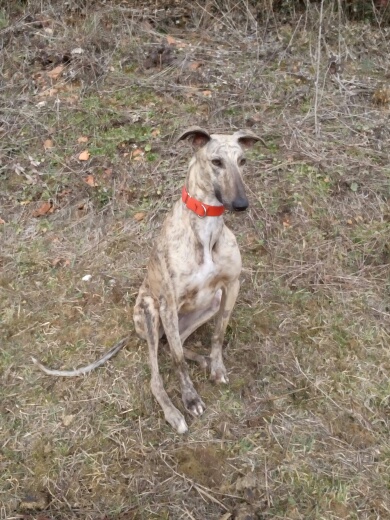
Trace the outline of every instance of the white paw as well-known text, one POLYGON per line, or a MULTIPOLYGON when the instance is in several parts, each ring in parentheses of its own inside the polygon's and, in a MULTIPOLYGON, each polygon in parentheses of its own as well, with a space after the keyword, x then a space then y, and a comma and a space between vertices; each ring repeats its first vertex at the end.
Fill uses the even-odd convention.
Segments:
POLYGON ((174 408, 165 414, 165 418, 168 423, 180 434, 184 434, 188 431, 188 427, 184 418, 182 414, 175 408, 174 408))
POLYGON ((187 432, 188 431, 188 427, 185 420, 184 421, 184 417, 179 423, 176 428, 178 433, 181 434, 183 434, 187 432))
POLYGON ((222 365, 219 364, 215 367, 211 366, 211 370, 210 379, 216 383, 218 383, 227 384, 229 381, 229 377, 228 379, 226 368, 222 365))
POLYGON ((229 381, 227 376, 223 374, 222 374, 218 380, 217 378, 217 382, 227 384, 229 381))

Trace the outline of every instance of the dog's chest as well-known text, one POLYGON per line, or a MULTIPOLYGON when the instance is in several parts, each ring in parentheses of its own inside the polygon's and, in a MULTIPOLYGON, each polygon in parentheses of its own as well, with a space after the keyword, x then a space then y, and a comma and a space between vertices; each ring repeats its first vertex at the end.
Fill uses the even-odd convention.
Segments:
POLYGON ((185 314, 195 310, 205 308, 210 306, 219 287, 224 284, 219 266, 212 261, 212 257, 205 260, 202 264, 187 274, 183 279, 182 290, 179 299, 179 308, 181 312, 185 314))
POLYGON ((188 265, 189 268, 182 275, 181 282, 182 289, 178 300, 181 311, 185 313, 210 306, 218 290, 222 287, 226 286, 232 281, 238 277, 241 269, 241 260, 239 250, 234 242, 229 250, 216 247, 210 251, 207 247, 202 251, 202 255, 194 255, 188 265))
POLYGON ((219 264, 219 263, 214 261, 213 256, 209 251, 205 251, 202 256, 202 260, 199 265, 194 257, 193 268, 188 274, 187 279, 187 286, 190 288, 196 288, 199 290, 203 288, 203 287, 207 287, 213 284, 215 279, 221 275, 223 270, 219 264))

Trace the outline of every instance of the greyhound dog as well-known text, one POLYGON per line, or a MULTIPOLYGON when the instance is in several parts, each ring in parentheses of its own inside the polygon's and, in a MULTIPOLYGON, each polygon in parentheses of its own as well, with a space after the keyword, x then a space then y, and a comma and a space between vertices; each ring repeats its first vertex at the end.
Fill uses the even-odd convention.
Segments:
MULTIPOLYGON (((165 333, 181 386, 182 399, 185 409, 194 417, 201 416, 206 406, 196 391, 188 373, 185 358, 197 361, 204 369, 210 365, 210 378, 217 383, 228 383, 228 378, 222 355, 223 341, 228 322, 239 291, 239 277, 241 270, 241 257, 235 237, 223 222, 223 210, 244 211, 248 206, 241 170, 245 163, 244 150, 263 140, 248 130, 240 130, 231 135, 210 134, 200 127, 191 127, 183 132, 177 141, 189 139, 196 151, 190 162, 181 200, 177 201, 165 220, 149 261, 146 276, 140 288, 134 309, 134 323, 137 334, 147 341, 151 368, 151 390, 163 410, 167 422, 179 433, 185 433, 188 429, 184 416, 173 404, 164 388, 158 365, 158 352, 159 340, 165 333), (183 343, 191 333, 214 316, 216 317, 209 364, 205 358, 183 347, 183 343)), ((75 376, 87 373, 114 356, 128 342, 127 337, 119 342, 99 360, 85 367, 69 371, 50 370, 32 359, 47 374, 62 376, 75 376)))

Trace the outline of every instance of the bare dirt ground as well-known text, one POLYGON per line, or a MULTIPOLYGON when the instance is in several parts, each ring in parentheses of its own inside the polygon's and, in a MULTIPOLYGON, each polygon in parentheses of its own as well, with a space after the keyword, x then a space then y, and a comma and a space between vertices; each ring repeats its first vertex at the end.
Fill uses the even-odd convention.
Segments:
MULTIPOLYGON (((0 8, 0 267, 1 336, 0 469, 0 519, 67 519, 110 520, 171 519, 384 519, 390 517, 389 413, 390 265, 389 227, 390 168, 389 164, 390 30, 380 25, 348 21, 327 2, 321 19, 318 2, 299 12, 274 13, 261 1, 255 9, 243 2, 137 2, 43 2, 32 0, 0 8), (251 206, 245 215, 227 215, 227 222, 237 235, 243 257, 242 287, 226 339, 226 361, 231 383, 227 387, 213 386, 199 367, 190 365, 191 375, 208 408, 202 419, 190 421, 190 433, 182 437, 171 431, 149 389, 149 368, 145 345, 135 337, 114 360, 85 378, 61 379, 45 376, 29 361, 32 355, 54 368, 71 368, 93 361, 119 339, 133 332, 132 309, 154 238, 172 202, 179 197, 191 150, 187 144, 174 145, 175 134, 192 124, 223 133, 247 127, 263 136, 269 148, 259 145, 249 153, 245 179, 251 206)), ((182 410, 178 387, 166 347, 162 345, 160 363, 167 390, 182 410)), ((189 339, 190 344, 207 354, 211 324, 189 339)))

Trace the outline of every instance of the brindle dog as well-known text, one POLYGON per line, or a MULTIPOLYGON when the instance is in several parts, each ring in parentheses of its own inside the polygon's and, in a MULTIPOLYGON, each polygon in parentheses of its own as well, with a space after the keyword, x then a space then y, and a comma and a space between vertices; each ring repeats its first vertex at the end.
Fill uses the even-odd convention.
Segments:
MULTIPOLYGON (((178 140, 189 139, 196 151, 190 162, 181 200, 177 201, 172 210, 167 216, 150 258, 145 279, 139 291, 134 310, 134 321, 137 334, 147 341, 151 368, 151 390, 162 408, 166 419, 178 433, 185 433, 188 428, 182 413, 174 406, 164 388, 158 365, 158 350, 159 340, 165 333, 180 382, 183 402, 186 410, 193 416, 198 417, 204 412, 205 405, 196 391, 188 373, 185 358, 196 360, 204 369, 210 364, 210 379, 218 383, 227 383, 228 379, 222 356, 223 339, 239 289, 239 277, 241 270, 241 258, 235 237, 224 223, 222 214, 224 210, 243 211, 247 209, 248 203, 242 178, 242 168, 245 163, 244 150, 262 139, 249 130, 240 130, 231 135, 210 134, 205 130, 198 127, 191 127, 182 133, 178 140), (215 315, 215 329, 212 337, 210 363, 203 357, 183 347, 184 341, 199 327, 215 315)), ((48 374, 63 376, 75 376, 87 373, 102 364, 118 352, 128 342, 127 337, 118 343, 99 360, 85 367, 70 371, 50 370, 34 360, 37 365, 48 374)))

